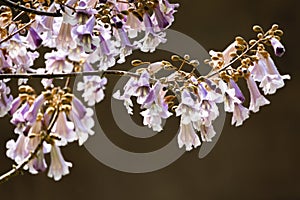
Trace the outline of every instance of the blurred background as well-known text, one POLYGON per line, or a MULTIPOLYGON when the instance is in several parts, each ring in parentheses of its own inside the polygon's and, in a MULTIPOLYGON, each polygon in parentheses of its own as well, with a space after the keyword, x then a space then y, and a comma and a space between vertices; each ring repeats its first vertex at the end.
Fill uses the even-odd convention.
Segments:
MULTIPOLYGON (((251 30, 254 24, 258 24, 267 29, 274 23, 278 23, 285 32, 283 39, 287 52, 282 58, 274 58, 279 70, 283 74, 289 73, 292 77, 292 81, 287 81, 285 88, 279 90, 276 94, 266 97, 271 101, 271 105, 262 108, 258 114, 252 114, 242 127, 236 128, 230 125, 232 115, 227 115, 225 125, 219 140, 210 154, 202 159, 198 158, 198 149, 186 153, 171 165, 161 170, 142 174, 133 174, 117 171, 106 166, 97 160, 84 148, 79 148, 77 144, 72 144, 62 150, 66 160, 74 162, 70 174, 58 182, 48 178, 46 173, 38 175, 31 175, 26 173, 22 176, 13 178, 8 182, 0 185, 0 199, 26 200, 49 199, 122 199, 126 200, 133 199, 153 200, 158 199, 178 200, 191 198, 208 200, 233 199, 295 200, 300 198, 300 140, 299 117, 300 111, 299 100, 300 96, 298 87, 300 83, 299 75, 300 71, 299 60, 299 8, 296 0, 256 0, 248 1, 230 0, 224 1, 216 0, 214 1, 179 1, 180 7, 175 16, 175 22, 171 28, 187 35, 195 39, 206 49, 223 50, 238 34, 248 39, 256 36, 251 30)), ((106 116, 99 120, 107 136, 113 142, 120 147, 135 152, 147 152, 160 148, 174 137, 178 128, 178 121, 171 119, 163 133, 147 139, 137 139, 122 133, 116 126, 109 111, 110 91, 117 77, 110 77, 110 81, 107 87, 107 95, 105 101, 96 107, 98 114, 106 116)), ((5 156, 5 145, 7 140, 15 137, 8 116, 0 120, 3 129, 0 134, 0 173, 4 173, 11 168, 13 162, 5 156)), ((152 61, 169 58, 171 53, 159 51, 153 54, 147 55, 137 52, 128 59, 141 57, 152 61)), ((133 116, 137 123, 142 123, 137 114, 133 116)))

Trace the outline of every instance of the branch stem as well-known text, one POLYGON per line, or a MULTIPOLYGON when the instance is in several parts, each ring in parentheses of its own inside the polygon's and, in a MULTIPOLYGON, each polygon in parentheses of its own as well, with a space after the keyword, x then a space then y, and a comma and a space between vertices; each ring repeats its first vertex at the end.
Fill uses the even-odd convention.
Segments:
POLYGON ((51 12, 41 11, 25 7, 25 6, 19 4, 21 3, 17 3, 10 0, 2 0, 3 3, 16 9, 30 13, 32 13, 38 15, 46 16, 57 17, 61 17, 62 15, 59 11, 55 12, 51 12))

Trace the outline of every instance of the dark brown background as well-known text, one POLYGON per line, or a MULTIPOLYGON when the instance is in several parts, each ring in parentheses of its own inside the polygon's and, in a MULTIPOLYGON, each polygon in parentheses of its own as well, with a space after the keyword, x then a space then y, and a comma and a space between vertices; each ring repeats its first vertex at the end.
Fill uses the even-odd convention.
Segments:
MULTIPOLYGON (((69 146, 63 150, 66 160, 72 161, 74 165, 70 174, 59 182, 55 182, 47 177, 45 173, 35 176, 27 174, 15 178, 0 186, 0 198, 17 200, 58 199, 141 199, 145 200, 162 199, 178 200, 191 198, 212 200, 227 199, 269 199, 276 200, 287 199, 291 200, 300 199, 300 145, 299 117, 300 111, 299 100, 299 72, 299 19, 297 1, 293 0, 242 1, 234 0, 218 1, 180 1, 181 6, 176 16, 176 20, 172 28, 188 35, 195 39, 207 49, 222 49, 238 34, 249 38, 254 36, 251 30, 252 25, 259 24, 268 29, 272 23, 279 23, 286 33, 283 39, 287 52, 284 57, 275 60, 282 73, 289 73, 292 77, 284 89, 279 90, 276 95, 269 96, 272 105, 263 108, 258 114, 253 114, 242 127, 236 128, 229 125, 231 118, 228 114, 221 137, 214 149, 208 156, 201 160, 197 158, 198 150, 187 153, 171 165, 161 170, 144 174, 130 174, 117 171, 106 166, 96 160, 83 148, 78 148, 76 144, 69 146)), ((138 152, 153 150, 160 147, 173 137, 173 131, 168 131, 145 141, 131 138, 123 135, 107 117, 101 121, 111 140, 123 148, 138 152)), ((12 161, 5 157, 5 142, 13 136, 8 116, 0 121, 2 129, 0 136, 0 172, 4 172, 11 168, 12 161)), ((163 52, 152 55, 152 59, 165 59, 163 52)), ((104 106, 98 106, 97 111, 104 112, 108 109, 104 106)), ((175 124, 167 130, 177 129, 175 124)), ((107 104, 110 97, 107 97, 103 105, 107 104)), ((140 54, 135 54, 134 58, 140 54)))

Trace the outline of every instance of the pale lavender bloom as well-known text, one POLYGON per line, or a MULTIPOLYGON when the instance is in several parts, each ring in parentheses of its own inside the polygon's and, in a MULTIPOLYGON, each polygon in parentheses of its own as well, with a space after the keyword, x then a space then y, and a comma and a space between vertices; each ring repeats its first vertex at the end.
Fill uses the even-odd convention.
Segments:
POLYGON ((199 102, 197 101, 197 97, 192 94, 186 89, 184 89, 181 94, 181 101, 176 110, 175 109, 176 115, 176 116, 180 116, 181 115, 180 127, 180 131, 178 135, 178 139, 179 149, 180 147, 181 149, 184 144, 186 146, 186 150, 189 151, 192 149, 192 145, 195 148, 201 144, 199 138, 194 129, 194 128, 193 124, 197 124, 201 120, 201 116, 199 108, 199 102))
POLYGON ((271 103, 262 95, 261 94, 253 78, 250 74, 246 79, 249 91, 250 91, 250 97, 251 97, 250 101, 250 105, 249 110, 254 111, 252 112, 257 112, 259 111, 259 107, 262 106, 269 104, 271 103))
MULTIPOLYGON (((47 167, 46 161, 45 161, 44 157, 44 153, 49 153, 50 149, 51 149, 51 145, 44 142, 43 144, 43 148, 40 150, 38 152, 35 158, 28 163, 29 171, 30 173, 35 174, 36 174, 41 171, 45 171, 47 167)), ((28 141, 27 146, 26 145, 28 151, 33 152, 39 144, 41 141, 41 133, 43 126, 41 119, 38 119, 32 126, 29 131, 28 135, 29 137, 28 141)))
POLYGON ((267 74, 267 68, 264 56, 262 54, 258 53, 255 55, 259 58, 258 62, 254 63, 255 64, 249 67, 249 71, 250 71, 252 75, 254 80, 258 82, 261 82, 263 79, 267 74))
POLYGON ((159 0, 159 2, 154 9, 155 17, 157 23, 160 29, 163 30, 167 28, 171 25, 174 20, 174 16, 173 16, 176 11, 175 9, 180 5, 178 4, 171 4, 167 1, 169 0, 159 0))
POLYGON ((83 91, 82 96, 89 106, 94 106, 96 102, 97 103, 98 103, 104 99, 104 93, 105 85, 107 84, 107 80, 105 77, 101 78, 98 76, 87 76, 83 77, 83 82, 79 82, 77 86, 77 90, 79 91, 83 91))
POLYGON ((79 145, 81 146, 88 138, 89 135, 93 135, 94 133, 94 131, 92 129, 94 125, 94 121, 92 117, 93 115, 93 110, 89 108, 86 108, 85 115, 81 119, 77 112, 73 109, 70 111, 68 116, 73 122, 75 126, 75 132, 77 136, 79 145))
POLYGON ((235 96, 243 103, 245 100, 245 98, 242 92, 239 87, 233 79, 230 79, 230 81, 229 86, 235 90, 235 96))
POLYGON ((54 144, 51 149, 50 154, 51 158, 51 162, 48 173, 48 177, 52 178, 56 181, 60 180, 62 177, 63 176, 69 174, 69 167, 72 167, 72 163, 68 162, 65 161, 58 146, 54 144))
MULTIPOLYGON (((195 148, 201 145, 201 143, 198 136, 193 127, 192 123, 186 123, 188 124, 180 123, 180 128, 179 133, 177 139, 179 147, 180 148, 182 148, 184 144, 187 152, 188 151, 192 150, 193 146, 195 148)), ((181 120, 183 119, 181 116, 181 120)))
POLYGON ((132 54, 132 50, 133 50, 138 46, 135 44, 131 44, 124 26, 123 22, 115 17, 113 19, 116 25, 116 32, 115 30, 117 42, 120 43, 119 58, 119 59, 117 62, 120 64, 125 62, 125 57, 132 54))
POLYGON ((239 126, 243 124, 243 120, 244 121, 249 118, 249 110, 242 105, 242 104, 245 100, 245 98, 240 89, 234 80, 230 79, 229 86, 229 87, 234 89, 235 91, 235 97, 239 99, 241 101, 239 102, 235 102, 234 105, 233 114, 231 123, 232 125, 239 126))
POLYGON ((9 55, 11 59, 17 59, 19 57, 26 56, 27 52, 26 46, 25 45, 18 34, 16 35, 15 35, 7 42, 2 46, 6 47, 8 54, 9 55))
POLYGON ((12 115, 16 112, 22 103, 22 101, 19 95, 18 97, 17 97, 12 101, 11 108, 9 111, 9 114, 12 115))
POLYGON ((235 123, 235 126, 239 126, 243 124, 243 120, 244 121, 249 118, 249 110, 246 108, 241 104, 235 103, 234 105, 234 109, 232 118, 231 123, 233 126, 235 123))
POLYGON ((166 93, 163 89, 164 86, 159 82, 155 82, 157 83, 151 88, 149 93, 145 101, 142 106, 142 108, 146 108, 146 110, 141 112, 140 114, 144 117, 143 123, 144 125, 148 125, 148 127, 153 129, 153 131, 158 131, 159 133, 162 129, 162 119, 166 119, 172 115, 173 114, 168 111, 168 104, 164 101, 164 97, 166 93))
POLYGON ((176 112, 176 116, 180 116, 181 114, 181 123, 186 124, 188 124, 192 122, 196 122, 200 120, 201 118, 200 112, 199 107, 200 109, 200 104, 198 101, 196 96, 195 96, 186 89, 184 89, 181 94, 181 101, 175 111, 176 112))
POLYGON ((11 158, 12 159, 18 164, 20 164, 29 154, 29 152, 26 147, 28 140, 28 138, 21 133, 18 138, 17 141, 12 140, 14 139, 8 141, 6 144, 7 151, 6 152, 7 157, 11 158))
POLYGON ((36 30, 32 27, 30 27, 27 35, 26 40, 28 43, 30 49, 33 50, 37 49, 42 44, 43 40, 39 35, 36 30))
POLYGON ((76 48, 76 44, 77 45, 74 39, 74 37, 71 32, 72 28, 71 24, 62 22, 61 27, 60 26, 59 32, 55 40, 56 42, 56 48, 67 52, 68 51, 71 49, 72 49, 76 48))
POLYGON ((166 37, 165 39, 166 34, 164 32, 156 33, 155 33, 154 29, 154 25, 153 25, 149 15, 147 12, 144 15, 144 16, 145 34, 144 38, 139 41, 140 44, 141 42, 141 48, 140 46, 141 51, 146 52, 154 52, 156 48, 160 43, 165 43, 166 41, 166 37))
POLYGON ((146 99, 148 95, 150 86, 149 81, 150 76, 148 72, 145 70, 144 70, 140 77, 141 78, 131 77, 129 80, 125 85, 124 88, 124 93, 125 94, 121 95, 119 90, 115 93, 114 93, 113 97, 116 99, 125 101, 124 102, 124 106, 126 107, 128 114, 133 114, 132 112, 132 108, 133 104, 130 98, 133 96, 135 96, 137 97, 137 101, 139 104, 143 104, 146 99))
POLYGON ((57 50, 59 51, 53 51, 50 53, 46 53, 45 56, 46 61, 45 61, 47 73, 63 73, 61 72, 69 73, 73 71, 73 64, 67 61, 66 56, 67 58, 67 53, 61 50, 57 50))
POLYGON ((80 100, 75 96, 73 96, 71 104, 72 108, 72 112, 75 112, 81 120, 82 119, 83 119, 86 114, 87 113, 86 108, 80 100))
POLYGON ((43 93, 39 95, 34 101, 30 108, 24 115, 25 120, 31 124, 35 121, 38 113, 41 107, 45 101, 45 98, 43 93))
POLYGON ((242 103, 236 96, 236 90, 233 88, 228 88, 227 84, 223 81, 220 80, 219 83, 219 87, 222 91, 222 93, 224 96, 224 110, 227 112, 232 112, 234 111, 234 107, 235 103, 239 104, 242 103))
POLYGON ((270 56, 269 57, 269 54, 267 58, 264 57, 262 60, 263 64, 263 67, 266 67, 267 74, 264 77, 261 82, 259 86, 263 89, 265 95, 268 94, 273 94, 275 93, 277 89, 281 88, 285 85, 284 83, 284 79, 290 79, 290 76, 288 75, 280 75, 274 62, 270 56))
POLYGON ((75 41, 76 41, 78 45, 82 46, 85 52, 90 53, 94 51, 100 43, 99 38, 93 35, 93 31, 95 24, 95 17, 93 16, 91 16, 87 22, 83 25, 80 25, 74 28, 73 29, 73 33, 75 37, 75 41))
POLYGON ((75 9, 76 9, 76 12, 74 14, 72 9, 66 9, 67 15, 65 15, 70 17, 65 17, 64 21, 65 23, 69 23, 74 26, 79 25, 83 25, 87 23, 88 19, 91 19, 89 18, 98 12, 96 10, 92 8, 92 5, 89 5, 87 0, 83 0, 79 1, 75 9))
POLYGON ((75 132, 74 131, 74 123, 70 121, 67 120, 66 113, 62 111, 60 112, 59 113, 57 119, 51 131, 53 135, 57 136, 61 139, 60 140, 55 142, 60 146, 65 146, 68 142, 72 142, 76 140, 77 138, 77 136, 75 132))
MULTIPOLYGON (((100 78, 100 76, 84 76, 83 78, 83 82, 79 82, 77 85, 77 90, 79 91, 83 91, 83 92, 82 96, 89 106, 92 106, 96 104, 94 103, 98 103, 104 99, 104 92, 105 86, 107 83, 107 78, 103 77, 104 78, 100 78)), ((88 63, 85 63, 84 66, 84 71, 93 71, 93 70, 92 66, 88 63)))
POLYGON ((203 142, 211 142, 213 137, 217 134, 216 133, 212 125, 207 125, 209 126, 204 125, 202 125, 200 126, 201 138, 203 142))
POLYGON ((285 49, 283 45, 282 45, 280 41, 273 37, 270 39, 271 44, 273 47, 275 55, 279 57, 283 56, 284 52, 285 54, 285 49))
POLYGON ((2 117, 6 115, 8 113, 12 106, 13 98, 11 94, 10 96, 10 88, 6 86, 6 84, 2 81, 0 81, 0 117, 2 117))
POLYGON ((116 61, 115 56, 117 56, 118 52, 113 41, 111 39, 111 28, 110 26, 106 27, 105 24, 98 22, 99 25, 95 26, 95 29, 100 33, 99 38, 100 41, 97 48, 94 52, 89 55, 88 60, 91 63, 97 63, 99 70, 104 71, 111 67, 115 65, 116 61))

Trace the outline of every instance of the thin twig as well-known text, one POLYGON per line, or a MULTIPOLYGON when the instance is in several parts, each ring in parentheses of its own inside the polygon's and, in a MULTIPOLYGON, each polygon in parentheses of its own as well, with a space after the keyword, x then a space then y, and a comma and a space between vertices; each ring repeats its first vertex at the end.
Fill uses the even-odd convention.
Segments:
POLYGON ((100 71, 96 70, 98 71, 77 72, 65 73, 47 74, 38 74, 34 73, 20 74, 0 74, 0 80, 4 79, 13 78, 29 78, 27 79, 34 78, 44 78, 48 79, 57 78, 69 77, 84 76, 98 75, 107 74, 113 74, 123 76, 141 77, 139 76, 141 75, 132 72, 117 70, 112 70, 100 71))
POLYGON ((4 174, 0 176, 0 184, 1 184, 7 181, 11 178, 21 174, 24 167, 32 160, 36 157, 38 152, 42 149, 43 145, 43 143, 46 139, 47 137, 50 133, 57 119, 58 115, 58 109, 56 109, 55 113, 54 113, 50 123, 47 129, 47 135, 42 135, 41 141, 40 142, 34 150, 34 151, 29 154, 24 160, 24 161, 9 171, 4 174))
POLYGON ((45 139, 45 137, 43 137, 38 145, 33 152, 28 155, 27 158, 24 159, 24 161, 9 171, 4 174, 0 176, 0 184, 1 184, 7 181, 11 178, 20 174, 23 169, 31 160, 35 158, 38 152, 42 147, 43 143, 45 139))
POLYGON ((21 5, 18 3, 16 3, 10 0, 2 0, 3 3, 16 9, 30 13, 32 13, 38 15, 46 16, 57 17, 61 17, 62 15, 58 9, 56 12, 51 12, 41 11, 25 7, 26 6, 21 5))
POLYGON ((15 35, 19 33, 23 30, 29 26, 34 22, 35 22, 35 19, 32 20, 26 24, 21 28, 9 35, 5 38, 0 41, 0 45, 1 44, 6 41, 10 39, 15 35))

